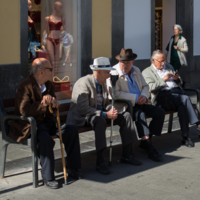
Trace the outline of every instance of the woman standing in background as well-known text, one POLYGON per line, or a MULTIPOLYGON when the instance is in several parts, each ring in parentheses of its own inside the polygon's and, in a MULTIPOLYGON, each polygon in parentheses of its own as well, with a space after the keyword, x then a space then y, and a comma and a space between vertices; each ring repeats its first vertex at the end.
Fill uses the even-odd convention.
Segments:
POLYGON ((174 36, 171 37, 168 44, 166 48, 166 58, 167 62, 171 64, 176 72, 177 69, 179 71, 182 65, 183 66, 187 66, 187 62, 185 54, 186 53, 188 52, 188 46, 185 38, 181 35, 183 32, 181 25, 175 24, 173 28, 174 32, 174 36))

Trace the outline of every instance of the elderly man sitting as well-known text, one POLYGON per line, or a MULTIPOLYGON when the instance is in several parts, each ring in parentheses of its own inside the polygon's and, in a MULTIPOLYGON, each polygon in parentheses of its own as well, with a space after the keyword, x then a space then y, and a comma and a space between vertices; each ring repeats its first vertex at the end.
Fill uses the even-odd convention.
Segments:
MULTIPOLYGON (((131 49, 122 49, 119 55, 115 57, 120 62, 113 67, 117 70, 110 73, 114 75, 118 73, 119 78, 116 84, 116 88, 115 93, 117 99, 121 99, 130 100, 133 106, 133 120, 135 121, 139 136, 142 139, 140 144, 140 148, 146 150, 149 158, 153 160, 158 162, 163 160, 162 156, 158 153, 149 140, 149 136, 152 137, 152 135, 161 135, 164 119, 165 113, 163 109, 147 104, 147 100, 149 96, 149 86, 145 81, 140 71, 137 67, 133 65, 135 59, 136 59, 137 55, 133 53, 131 49), (146 115, 153 118, 150 124, 148 127, 146 120, 146 115)), ((110 93, 112 88, 110 80, 107 80, 108 89, 110 93)), ((118 110, 126 110, 127 107, 122 105, 118 105, 118 110)), ((117 109, 117 104, 116 107, 117 109)))
MULTIPOLYGON (((54 155, 53 148, 55 143, 51 136, 56 134, 57 130, 55 117, 49 112, 48 106, 50 105, 54 108, 58 108, 59 104, 55 97, 54 90, 54 84, 49 80, 52 80, 52 68, 48 60, 41 58, 39 59, 35 59, 32 65, 31 75, 22 81, 19 86, 16 96, 15 113, 16 115, 29 116, 34 117, 37 123, 38 155, 40 159, 42 177, 46 186, 50 188, 58 188, 58 183, 55 179, 54 172, 54 155)), ((80 147, 79 142, 78 131, 75 126, 71 125, 72 126, 66 126, 63 132, 63 141, 67 155, 67 166, 69 175, 77 178, 81 177, 78 171, 81 167, 80 154, 80 147)), ((9 134, 12 139, 18 142, 22 141, 30 136, 30 123, 18 120, 12 120, 10 127, 10 132, 9 134)))
POLYGON ((164 59, 164 54, 159 50, 155 50, 152 54, 151 60, 152 64, 151 66, 145 69, 142 73, 146 81, 149 85, 152 96, 152 104, 166 108, 170 107, 169 102, 171 100, 171 107, 175 107, 178 111, 179 120, 183 139, 182 138, 182 143, 188 147, 194 147, 194 144, 189 137, 189 124, 197 124, 199 131, 200 129, 199 120, 194 110, 189 97, 185 95, 184 91, 182 89, 179 85, 181 79, 177 73, 177 71, 175 72, 173 68, 170 64, 166 63, 164 59), (168 99, 168 102, 163 100, 168 99))
POLYGON ((106 137, 105 133, 107 124, 111 119, 120 126, 120 133, 123 145, 123 149, 122 156, 120 160, 122 163, 126 163, 140 166, 141 162, 136 160, 130 153, 130 146, 134 139, 134 128, 130 114, 127 112, 120 113, 119 115, 116 109, 112 110, 110 104, 109 100, 107 96, 107 92, 106 79, 110 77, 110 71, 115 69, 111 68, 109 59, 104 57, 94 59, 94 64, 90 66, 93 71, 93 74, 85 76, 79 79, 75 84, 73 90, 70 108, 68 114, 67 120, 67 124, 73 124, 77 126, 91 125, 93 127, 95 134, 95 142, 97 154, 96 168, 100 173, 105 174, 109 174, 110 172, 104 160, 103 155, 103 151, 106 147, 106 137))

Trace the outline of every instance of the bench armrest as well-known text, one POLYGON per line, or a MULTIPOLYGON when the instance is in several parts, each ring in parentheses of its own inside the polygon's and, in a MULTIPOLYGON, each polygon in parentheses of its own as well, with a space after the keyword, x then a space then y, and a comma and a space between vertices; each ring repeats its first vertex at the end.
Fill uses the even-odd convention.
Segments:
POLYGON ((7 133, 6 135, 6 130, 10 130, 9 129, 7 122, 9 120, 17 120, 28 121, 31 125, 31 146, 35 149, 36 149, 37 141, 36 123, 35 119, 32 117, 19 116, 15 115, 7 115, 3 117, 2 122, 3 127, 2 128, 2 134, 5 133, 4 136, 8 137, 7 133))
POLYGON ((123 100, 119 99, 114 101, 117 103, 126 103, 128 107, 127 110, 131 115, 132 117, 133 115, 133 106, 131 102, 132 101, 127 100, 123 100))

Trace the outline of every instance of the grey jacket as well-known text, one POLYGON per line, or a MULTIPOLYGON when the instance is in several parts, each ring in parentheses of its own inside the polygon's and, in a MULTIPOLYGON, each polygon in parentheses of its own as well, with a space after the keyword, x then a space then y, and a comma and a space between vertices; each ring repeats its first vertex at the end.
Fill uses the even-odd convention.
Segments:
MULTIPOLYGON (((143 69, 142 75, 143 75, 145 80, 149 86, 149 89, 151 93, 151 100, 153 105, 156 105, 156 98, 160 90, 167 86, 167 85, 163 80, 157 73, 153 65, 152 65, 144 70, 143 69)), ((167 63, 165 63, 165 67, 168 72, 169 70, 169 73, 173 73, 175 72, 173 66, 167 63)), ((176 84, 182 84, 182 82, 181 78, 179 78, 179 82, 176 84)))
MULTIPOLYGON (((79 126, 84 126, 86 120, 89 116, 94 115, 100 116, 102 111, 101 110, 97 110, 97 99, 96 86, 93 74, 82 77, 83 78, 78 79, 73 88, 72 97, 70 107, 67 117, 67 119, 66 123, 69 124, 79 126)), ((103 110, 108 110, 111 108, 107 93, 107 89, 106 84, 102 84, 103 99, 103 110)))

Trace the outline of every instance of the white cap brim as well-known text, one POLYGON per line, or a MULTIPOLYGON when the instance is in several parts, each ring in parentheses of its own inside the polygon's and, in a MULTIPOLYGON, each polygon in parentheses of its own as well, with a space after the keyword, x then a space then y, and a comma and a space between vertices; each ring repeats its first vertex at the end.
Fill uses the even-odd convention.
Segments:
POLYGON ((106 68, 100 67, 102 68, 93 67, 93 65, 90 65, 91 70, 95 71, 98 70, 107 70, 111 71, 112 70, 117 70, 115 68, 109 67, 104 67, 106 68))

